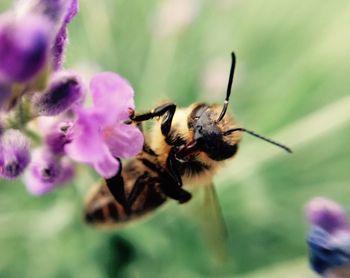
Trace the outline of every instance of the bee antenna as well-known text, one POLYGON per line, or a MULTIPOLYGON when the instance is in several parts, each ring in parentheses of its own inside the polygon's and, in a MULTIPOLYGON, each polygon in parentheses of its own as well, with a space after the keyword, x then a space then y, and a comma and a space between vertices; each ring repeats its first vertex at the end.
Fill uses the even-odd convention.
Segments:
POLYGON ((229 102, 229 98, 231 94, 232 85, 233 81, 234 74, 236 62, 236 57, 233 51, 231 54, 232 60, 230 72, 229 78, 226 95, 223 108, 216 122, 220 122, 223 118, 226 113, 228 106, 229 102))
POLYGON ((270 143, 283 149, 289 153, 292 153, 292 150, 288 147, 273 140, 258 134, 252 131, 248 130, 244 128, 235 128, 228 130, 224 132, 224 136, 228 135, 236 131, 240 131, 248 133, 258 138, 270 143))

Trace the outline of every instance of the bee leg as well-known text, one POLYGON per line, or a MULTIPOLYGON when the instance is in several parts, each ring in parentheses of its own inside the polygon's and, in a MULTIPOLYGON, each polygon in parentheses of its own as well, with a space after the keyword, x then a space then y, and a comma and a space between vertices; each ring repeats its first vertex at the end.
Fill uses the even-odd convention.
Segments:
POLYGON ((149 177, 147 173, 142 174, 144 175, 139 176, 135 182, 133 187, 128 197, 127 196, 126 204, 130 211, 133 204, 136 200, 139 195, 140 197, 140 195, 144 189, 147 183, 147 179, 149 179, 149 177))
POLYGON ((166 181, 160 185, 163 193, 170 198, 175 200, 179 202, 180 203, 185 203, 189 201, 192 197, 192 195, 187 191, 183 189, 169 184, 169 182, 166 182, 166 181))
POLYGON ((151 111, 143 114, 135 115, 131 115, 130 119, 133 121, 139 122, 144 121, 151 119, 155 117, 159 117, 165 115, 162 120, 161 127, 162 134, 165 136, 168 136, 171 126, 173 117, 175 113, 176 109, 176 104, 172 103, 168 103, 157 107, 151 111))
POLYGON ((122 172, 122 164, 120 160, 121 159, 118 159, 120 166, 118 173, 114 176, 110 178, 105 180, 108 188, 110 192, 114 198, 124 209, 127 214, 129 209, 128 209, 126 196, 124 188, 124 180, 121 174, 122 172))
POLYGON ((191 198, 191 194, 187 191, 181 188, 183 185, 181 176, 178 170, 178 168, 176 164, 176 159, 174 153, 174 147, 170 152, 168 156, 166 165, 169 172, 173 179, 174 183, 168 185, 167 189, 166 189, 171 196, 170 197, 177 200, 181 203, 183 203, 188 202, 191 198))
POLYGON ((160 186, 163 193, 168 197, 172 199, 176 200, 181 203, 185 203, 191 199, 191 194, 185 190, 181 188, 182 184, 182 181, 181 176, 175 174, 176 172, 175 173, 171 173, 171 171, 173 170, 164 168, 158 165, 153 163, 146 159, 142 159, 141 162, 142 161, 144 165, 152 170, 157 172, 162 181, 161 180, 160 186))
POLYGON ((167 156, 166 166, 173 178, 177 184, 178 187, 182 187, 183 185, 181 176, 178 170, 178 168, 176 164, 176 159, 174 153, 174 148, 172 148, 169 153, 168 158, 167 156))

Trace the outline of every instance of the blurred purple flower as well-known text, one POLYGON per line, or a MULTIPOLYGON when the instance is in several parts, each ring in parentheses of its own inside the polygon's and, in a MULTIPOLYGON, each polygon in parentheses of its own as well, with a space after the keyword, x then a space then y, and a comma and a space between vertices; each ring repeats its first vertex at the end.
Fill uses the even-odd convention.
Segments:
POLYGON ((42 148, 43 149, 38 149, 33 152, 33 157, 32 161, 29 165, 27 170, 24 176, 24 182, 29 192, 35 195, 41 195, 50 192, 58 186, 60 186, 68 182, 73 178, 74 172, 73 166, 71 162, 65 158, 52 154, 48 149, 42 148))
POLYGON ((59 30, 57 35, 55 39, 54 45, 52 49, 53 57, 53 64, 54 70, 57 70, 61 68, 63 60, 64 49, 68 39, 68 32, 67 27, 68 25, 76 14, 77 14, 79 9, 79 5, 78 0, 72 0, 70 6, 63 22, 63 24, 59 30))
POLYGON ((8 100, 11 94, 11 88, 10 84, 9 84, 5 82, 1 82, 0 80, 0 110, 8 100))
POLYGON ((308 217, 309 222, 313 225, 318 226, 322 228, 328 232, 331 233, 336 230, 342 229, 348 227, 348 223, 347 218, 345 212, 341 206, 334 202, 328 199, 321 197, 316 197, 308 203, 306 212, 308 217))
POLYGON ((133 90, 127 81, 115 73, 107 72, 95 75, 90 84, 94 106, 88 109, 76 108, 77 120, 72 128, 72 142, 66 145, 65 149, 68 155, 73 159, 93 166, 97 172, 107 179, 116 174, 119 168, 119 163, 116 157, 123 158, 134 156, 141 151, 143 144, 143 136, 140 130, 136 126, 124 124, 125 120, 129 119, 130 109, 134 110, 133 90))
POLYGON ((36 2, 37 3, 33 5, 32 11, 34 11, 42 14, 48 17, 52 22, 56 24, 60 23, 69 5, 68 1, 72 1, 70 0, 35 0, 36 2))
POLYGON ((5 131, 2 135, 0 139, 0 177, 7 179, 13 179, 17 177, 22 173, 29 163, 30 161, 29 142, 25 136, 18 130, 10 129, 5 131))
POLYGON ((74 105, 82 102, 83 98, 83 87, 82 82, 79 76, 70 72, 59 72, 54 75, 49 85, 45 92, 40 92, 35 95, 33 100, 35 108, 40 115, 51 116, 57 115, 69 109, 74 105))
POLYGON ((55 124, 51 127, 49 132, 45 135, 45 143, 48 148, 53 154, 58 155, 63 155, 64 153, 64 147, 66 144, 71 142, 72 133, 71 131, 72 123, 70 122, 61 122, 63 123, 55 124))
MULTIPOLYGON (((336 203, 328 199, 319 197, 309 201, 306 209, 306 213, 311 226, 308 236, 308 242, 310 253, 310 262, 313 269, 318 273, 326 276, 341 267, 349 265, 348 274, 350 274, 350 230, 344 210, 336 203)), ((349 277, 347 276, 338 276, 341 277, 349 277)))
POLYGON ((3 15, 0 19, 0 77, 6 80, 16 82, 24 82, 34 77, 44 67, 47 60, 48 51, 50 46, 50 41, 51 37, 50 32, 50 24, 44 17, 37 15, 28 15, 16 21, 8 15, 3 15))

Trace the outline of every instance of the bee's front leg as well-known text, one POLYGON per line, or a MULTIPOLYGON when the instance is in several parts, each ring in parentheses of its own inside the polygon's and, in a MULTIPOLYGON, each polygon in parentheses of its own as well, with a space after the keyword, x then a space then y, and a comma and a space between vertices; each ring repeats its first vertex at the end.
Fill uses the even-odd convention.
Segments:
POLYGON ((161 128, 162 134, 166 137, 167 137, 171 128, 172 121, 176 110, 176 104, 172 103, 167 103, 157 107, 151 111, 146 113, 136 115, 131 113, 130 120, 136 122, 140 122, 148 120, 153 118, 158 117, 164 116, 161 123, 161 128))

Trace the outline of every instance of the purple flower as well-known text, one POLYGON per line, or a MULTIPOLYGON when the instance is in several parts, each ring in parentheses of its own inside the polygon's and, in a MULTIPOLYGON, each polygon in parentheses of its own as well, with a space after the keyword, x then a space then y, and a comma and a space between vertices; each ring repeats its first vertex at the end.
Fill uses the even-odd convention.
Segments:
POLYGON ((322 197, 318 197, 313 199, 308 203, 306 212, 308 217, 309 222, 313 225, 318 226, 330 233, 334 232, 336 230, 342 229, 348 225, 347 218, 345 212, 341 206, 334 202, 328 199, 322 197))
POLYGON ((133 90, 127 81, 115 73, 107 72, 95 75, 90 84, 94 106, 87 109, 80 108, 76 109, 77 119, 72 128, 72 142, 66 145, 65 149, 68 155, 73 159, 93 166, 97 172, 107 179, 116 174, 119 168, 119 163, 116 157, 123 158, 134 156, 141 151, 143 144, 143 136, 140 130, 136 126, 124 124, 124 121, 129 118, 130 109, 134 110, 134 103, 133 98, 134 94, 133 90))
MULTIPOLYGON (((26 3, 21 3, 21 2, 17 5, 19 10, 22 10, 22 13, 30 13, 39 14, 46 17, 50 21, 52 25, 52 33, 54 38, 53 45, 51 45, 51 52, 53 56, 53 69, 58 70, 62 64, 64 48, 66 44, 67 40, 67 27, 70 22, 77 13, 78 11, 78 0, 31 0, 29 5, 26 3)), ((23 0, 24 2, 29 0, 23 0)))
POLYGON ((0 177, 7 179, 12 179, 18 177, 24 170, 30 162, 29 142, 27 139, 19 130, 10 129, 5 131, 2 135, 0 139, 0 177))
POLYGON ((45 92, 40 92, 35 95, 33 100, 35 108, 40 115, 51 116, 57 115, 67 110, 77 103, 81 103, 83 99, 83 88, 81 79, 75 74, 68 72, 59 72, 54 75, 48 87, 45 92))
POLYGON ((62 66, 64 50, 65 46, 67 42, 68 32, 67 27, 73 18, 78 12, 79 8, 78 0, 72 0, 69 8, 62 25, 55 39, 54 45, 52 49, 53 57, 53 64, 54 70, 58 70, 62 66))
POLYGON ((10 84, 9 84, 5 82, 1 82, 0 80, 0 110, 7 102, 11 94, 11 89, 10 84))
MULTIPOLYGON (((306 213, 311 226, 308 236, 308 242, 310 253, 310 263, 313 270, 322 275, 329 275, 340 268, 347 266, 348 268, 347 273, 350 274, 350 228, 348 224, 344 210, 336 203, 325 198, 318 197, 309 202, 306 213)), ((349 277, 347 276, 338 276, 341 277, 349 277)))
POLYGON ((6 80, 16 82, 24 82, 34 77, 45 65, 50 44, 51 37, 50 32, 50 25, 45 18, 38 15, 28 15, 20 20, 15 21, 7 15, 1 17, 0 22, 0 77, 6 80))
POLYGON ((17 6, 17 10, 20 10, 24 14, 39 14, 45 17, 56 26, 61 25, 64 18, 72 0, 29 0, 23 0, 18 2, 17 6))
POLYGON ((48 148, 53 154, 58 155, 63 155, 64 153, 64 147, 66 144, 71 142, 71 138, 72 134, 71 130, 72 124, 71 122, 61 122, 63 123, 53 125, 53 126, 49 132, 45 135, 45 143, 48 148))
POLYGON ((61 158, 60 156, 56 156, 46 149, 38 149, 33 152, 33 157, 32 161, 29 165, 27 170, 24 176, 24 182, 28 191, 34 195, 41 195, 50 192, 58 186, 60 186, 68 182, 72 179, 74 174, 74 170, 71 162, 65 158, 61 158))

